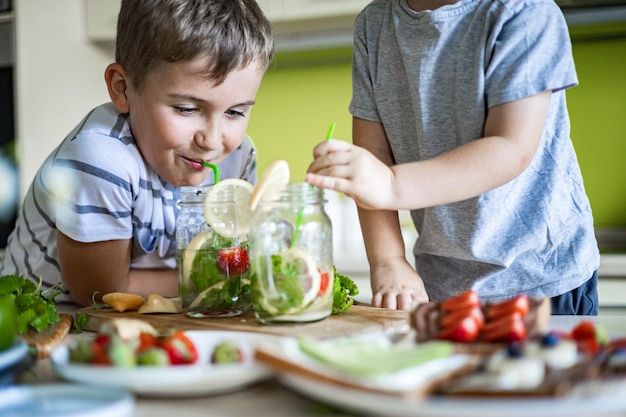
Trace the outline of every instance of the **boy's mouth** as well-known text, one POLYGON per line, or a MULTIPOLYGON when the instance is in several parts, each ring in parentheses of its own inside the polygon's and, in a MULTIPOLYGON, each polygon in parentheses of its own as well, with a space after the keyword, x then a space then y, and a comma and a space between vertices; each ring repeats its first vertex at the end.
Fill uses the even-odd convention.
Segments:
POLYGON ((193 159, 185 157, 182 158, 194 169, 200 171, 201 171, 207 168, 203 165, 204 160, 193 159))

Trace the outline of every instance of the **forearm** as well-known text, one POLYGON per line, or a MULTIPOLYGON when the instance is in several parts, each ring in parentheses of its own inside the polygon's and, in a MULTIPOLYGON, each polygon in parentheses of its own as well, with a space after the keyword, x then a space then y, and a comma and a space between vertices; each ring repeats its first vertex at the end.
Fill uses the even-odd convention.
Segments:
POLYGON ((75 241, 58 231, 57 236, 57 245, 63 283, 67 287, 75 301, 81 305, 89 305, 94 301, 99 301, 102 295, 112 292, 124 292, 140 294, 145 296, 151 293, 158 293, 164 296, 174 296, 178 295, 177 286, 177 269, 160 269, 130 270, 132 240, 118 240, 87 243, 75 241))
POLYGON ((371 267, 399 258, 405 259, 405 250, 397 213, 393 211, 374 211, 359 208, 358 211, 360 224, 365 245, 368 261, 371 267))
POLYGON ((128 276, 128 285, 125 292, 146 296, 150 294, 155 293, 167 298, 177 297, 179 293, 178 288, 178 278, 177 269, 130 269, 128 276))
POLYGON ((394 174, 392 208, 397 209, 416 209, 470 199, 505 184, 519 175, 526 167, 530 161, 520 156, 514 144, 501 137, 485 137, 462 146, 433 159, 417 162, 396 165, 390 168, 394 174), (413 188, 417 192, 406 192, 413 188))

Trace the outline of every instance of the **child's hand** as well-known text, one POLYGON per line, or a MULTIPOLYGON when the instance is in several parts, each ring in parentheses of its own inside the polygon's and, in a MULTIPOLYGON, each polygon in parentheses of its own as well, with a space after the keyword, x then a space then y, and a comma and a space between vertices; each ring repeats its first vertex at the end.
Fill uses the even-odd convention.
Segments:
POLYGON ((366 149, 338 140, 331 139, 318 144, 314 149, 314 160, 308 168, 306 179, 310 184, 344 193, 355 200, 358 205, 367 209, 385 209, 390 207, 394 200, 392 191, 394 177, 391 169, 366 149))
POLYGON ((429 301, 422 279, 406 260, 400 258, 391 262, 387 262, 371 266, 371 284, 373 297, 372 304, 374 307, 378 307, 402 310, 411 310, 419 303, 425 302, 429 301))

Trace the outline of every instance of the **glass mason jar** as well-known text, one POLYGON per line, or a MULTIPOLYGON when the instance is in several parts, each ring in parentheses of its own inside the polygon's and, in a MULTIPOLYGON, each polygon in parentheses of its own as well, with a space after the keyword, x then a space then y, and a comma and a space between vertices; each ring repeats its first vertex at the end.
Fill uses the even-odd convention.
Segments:
MULTIPOLYGON (((220 236, 207 224, 204 215, 204 201, 210 186, 197 186, 195 187, 181 187, 180 210, 176 225, 176 237, 179 292, 184 313, 192 317, 230 317, 242 314, 251 307, 248 248, 247 235, 231 237, 220 236)), ((214 203, 220 205, 220 210, 230 210, 234 202, 225 200, 214 203)))
POLYGON ((334 273, 331 221, 324 209, 324 197, 323 190, 304 183, 289 183, 277 200, 261 203, 253 215, 250 231, 250 254, 252 274, 252 300, 257 319, 264 324, 319 321, 327 317, 332 313, 334 273))

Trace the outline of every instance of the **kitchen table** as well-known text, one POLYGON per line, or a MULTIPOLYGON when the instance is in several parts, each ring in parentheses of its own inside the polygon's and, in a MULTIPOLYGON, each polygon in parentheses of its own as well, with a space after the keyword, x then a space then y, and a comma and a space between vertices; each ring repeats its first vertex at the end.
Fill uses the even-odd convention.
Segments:
MULTIPOLYGON (((262 416, 280 417, 333 415, 331 411, 320 414, 319 409, 320 405, 314 401, 303 397, 290 390, 275 379, 270 379, 237 392, 203 397, 179 398, 157 398, 137 396, 135 400, 135 416, 142 417, 151 417, 224 416, 239 417, 262 416)), ((626 335, 626 313, 616 313, 606 312, 597 317, 553 316, 550 321, 550 328, 558 330, 570 330, 579 320, 590 319, 597 322, 611 335, 626 335)), ((53 371, 49 358, 37 361, 32 370, 21 375, 17 384, 64 383, 53 371)), ((70 334, 70 339, 77 336, 70 334)))

